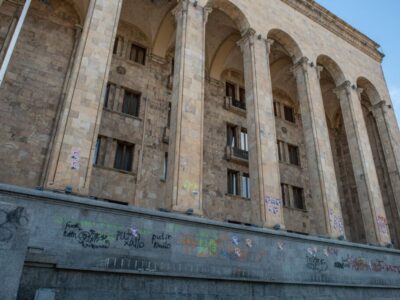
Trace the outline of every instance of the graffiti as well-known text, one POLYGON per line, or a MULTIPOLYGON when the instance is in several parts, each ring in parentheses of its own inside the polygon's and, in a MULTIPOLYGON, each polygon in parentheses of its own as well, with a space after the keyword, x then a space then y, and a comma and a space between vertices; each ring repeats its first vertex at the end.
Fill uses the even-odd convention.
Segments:
POLYGON ((271 213, 275 215, 276 215, 280 212, 281 208, 281 200, 279 199, 268 196, 266 196, 265 201, 267 213, 271 213))
POLYGON ((253 243, 251 239, 246 239, 246 243, 247 247, 252 248, 253 247, 253 243))
POLYGON ((324 252, 325 256, 330 257, 328 256, 333 256, 337 257, 339 250, 337 248, 331 247, 326 247, 328 248, 324 249, 324 252))
POLYGON ((130 248, 139 249, 144 248, 145 245, 143 240, 141 238, 140 234, 136 231, 132 232, 131 227, 129 231, 118 231, 116 237, 116 241, 122 241, 124 246, 126 246, 130 248))
POLYGON ((278 249, 281 251, 285 250, 284 249, 284 243, 282 241, 278 241, 277 244, 278 249))
POLYGON ((103 248, 110 248, 110 242, 108 239, 108 235, 100 233, 92 229, 88 230, 83 230, 79 223, 75 223, 67 222, 64 228, 63 236, 69 238, 76 240, 83 248, 90 248, 94 249, 103 248))
POLYGON ((23 226, 27 225, 29 221, 26 215, 23 207, 17 207, 17 208, 8 212, 0 208, 0 242, 9 242, 13 238, 15 230, 17 230, 19 226, 23 226))
POLYGON ((237 236, 233 236, 232 239, 232 244, 236 246, 240 245, 239 244, 239 238, 237 236))
POLYGON ((172 236, 163 232, 164 233, 158 234, 153 234, 152 237, 152 242, 153 248, 166 249, 170 249, 171 247, 170 241, 172 238, 172 236))
POLYGON ((191 191, 198 190, 197 184, 187 181, 185 181, 183 185, 183 189, 187 191, 191 191))
POLYGON ((342 260, 334 262, 334 266, 339 269, 350 269, 357 272, 361 271, 376 272, 391 272, 400 274, 400 265, 396 265, 388 264, 382 260, 378 260, 369 261, 363 258, 359 257, 353 257, 349 255, 340 259, 342 260))
POLYGON ((312 247, 314 248, 308 248, 307 251, 309 255, 314 256, 317 254, 318 250, 316 247, 312 247))
POLYGON ((132 235, 132 236, 137 237, 139 236, 139 233, 137 229, 132 226, 130 229, 129 229, 132 235))
POLYGON ((330 223, 334 230, 338 231, 336 232, 344 233, 344 229, 343 220, 341 216, 336 215, 333 209, 329 209, 329 217, 330 223))
POLYGON ((236 247, 235 247, 234 251, 236 256, 239 257, 241 257, 241 252, 240 248, 236 247))
POLYGON ((75 148, 73 148, 71 152, 71 169, 75 170, 79 170, 80 166, 80 150, 75 148))
POLYGON ((306 267, 311 270, 321 272, 325 271, 328 269, 328 265, 325 259, 317 257, 318 256, 312 255, 307 255, 306 258, 306 267))
POLYGON ((388 227, 386 218, 381 216, 378 216, 377 219, 377 224, 379 232, 385 235, 389 235, 388 227))

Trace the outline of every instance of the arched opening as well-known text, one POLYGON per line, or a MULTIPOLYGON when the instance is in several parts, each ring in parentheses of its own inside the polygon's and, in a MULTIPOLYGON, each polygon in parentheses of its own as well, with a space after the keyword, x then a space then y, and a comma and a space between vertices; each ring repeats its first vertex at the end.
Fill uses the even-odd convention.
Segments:
POLYGON ((303 127, 297 89, 296 79, 292 71, 295 62, 303 56, 296 42, 286 33, 277 29, 272 29, 268 35, 270 68, 274 102, 274 108, 281 180, 281 190, 284 209, 284 219, 287 230, 296 232, 307 233, 317 233, 318 229, 312 219, 315 213, 313 200, 311 196, 310 185, 310 181, 308 173, 308 165, 305 146, 303 127))
POLYGON ((149 208, 168 208, 172 206, 165 201, 166 187, 165 179, 168 167, 168 152, 170 113, 174 64, 175 34, 176 28, 175 19, 172 12, 178 1, 164 0, 153 1, 143 0, 125 0, 122 5, 120 18, 114 45, 108 83, 104 95, 102 116, 96 148, 90 188, 90 194, 99 198, 131 204, 149 208))
MULTIPOLYGON (((382 140, 375 115, 380 108, 382 99, 373 84, 367 78, 360 77, 357 81, 357 86, 359 89, 360 100, 362 105, 363 113, 374 161, 382 196, 391 237, 393 242, 396 247, 399 247, 400 224, 396 207, 394 193, 391 182, 387 164, 386 162, 384 148, 390 146, 382 140)), ((381 123, 382 129, 385 130, 385 125, 381 123)))
POLYGON ((212 10, 208 17, 206 28, 205 44, 206 64, 206 75, 208 79, 205 83, 203 155, 203 207, 204 213, 208 218, 243 223, 258 223, 259 214, 257 202, 250 200, 250 175, 248 156, 248 148, 245 89, 243 55, 238 43, 242 36, 249 28, 248 22, 241 11, 229 1, 210 0, 206 6, 212 10))
POLYGON ((337 64, 330 58, 324 55, 320 55, 317 60, 317 64, 319 71, 320 84, 328 127, 332 153, 334 161, 336 178, 338 186, 344 224, 345 233, 348 240, 355 242, 366 243, 366 235, 362 216, 354 171, 345 127, 343 119, 340 102, 334 90, 346 80, 343 73, 337 64))
MULTIPOLYGON (((43 1, 33 0, 30 7, 26 18, 3 83, 0 90, 0 100, 3 106, 0 112, 0 120, 7 120, 7 126, 1 126, 0 133, 4 145, 0 150, 0 159, 3 163, 3 167, 0 171, 0 182, 32 187, 41 185, 42 174, 52 134, 52 129, 56 122, 58 109, 62 103, 63 88, 68 77, 68 73, 72 64, 74 50, 78 42, 76 32, 76 25, 81 23, 80 13, 69 1, 55 0, 47 4, 43 1)), ((3 59, 23 5, 22 1, 5 1, 0 8, 0 63, 3 59)))

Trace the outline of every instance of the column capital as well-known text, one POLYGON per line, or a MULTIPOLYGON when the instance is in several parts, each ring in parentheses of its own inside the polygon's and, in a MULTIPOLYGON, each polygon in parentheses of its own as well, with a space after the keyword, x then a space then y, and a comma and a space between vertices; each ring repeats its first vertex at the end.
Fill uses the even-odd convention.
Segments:
POLYGON ((295 76, 296 74, 296 72, 301 69, 304 72, 308 72, 308 67, 310 67, 309 58, 305 56, 303 56, 291 67, 291 71, 295 76))
POLYGON ((210 6, 205 6, 203 9, 204 23, 207 23, 209 15, 210 15, 213 10, 214 9, 210 6))
POLYGON ((344 92, 347 96, 351 94, 352 85, 350 81, 347 80, 345 81, 334 89, 333 91, 337 96, 339 99, 340 101, 341 99, 341 95, 342 97, 344 92))
POLYGON ((256 32, 254 29, 250 28, 243 34, 242 33, 242 37, 237 43, 237 44, 240 48, 242 52, 244 51, 244 47, 248 44, 249 45, 253 45, 254 43, 256 32))
POLYGON ((269 55, 271 52, 271 48, 275 42, 275 40, 269 38, 265 40, 266 44, 267 54, 269 55))
POLYGON ((188 6, 190 2, 189 0, 178 0, 178 4, 177 5, 171 12, 175 18, 177 22, 183 15, 187 13, 188 9, 188 6))

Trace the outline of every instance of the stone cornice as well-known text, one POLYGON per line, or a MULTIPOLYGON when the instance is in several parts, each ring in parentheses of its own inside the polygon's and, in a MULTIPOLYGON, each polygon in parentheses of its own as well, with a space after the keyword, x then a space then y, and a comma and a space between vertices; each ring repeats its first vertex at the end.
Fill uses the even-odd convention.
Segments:
POLYGON ((280 0, 290 6, 311 19, 330 31, 365 53, 378 62, 382 62, 384 56, 385 55, 378 50, 380 45, 375 42, 359 31, 320 5, 313 0, 280 0))

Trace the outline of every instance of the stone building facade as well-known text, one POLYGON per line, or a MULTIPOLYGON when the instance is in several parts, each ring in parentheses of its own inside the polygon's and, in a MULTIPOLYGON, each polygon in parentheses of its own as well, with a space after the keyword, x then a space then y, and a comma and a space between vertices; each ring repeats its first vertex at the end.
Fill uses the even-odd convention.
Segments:
MULTIPOLYGON (((51 0, 47 1, 33 0, 30 7, 0 91, 1 183, 69 192, 111 202, 199 215, 209 219, 281 229, 304 234, 321 235, 362 243, 400 246, 400 134, 381 67, 382 55, 377 44, 312 0, 151 0, 51 0)), ((0 57, 3 61, 25 1, 5 1, 0 6, 0 57)))

